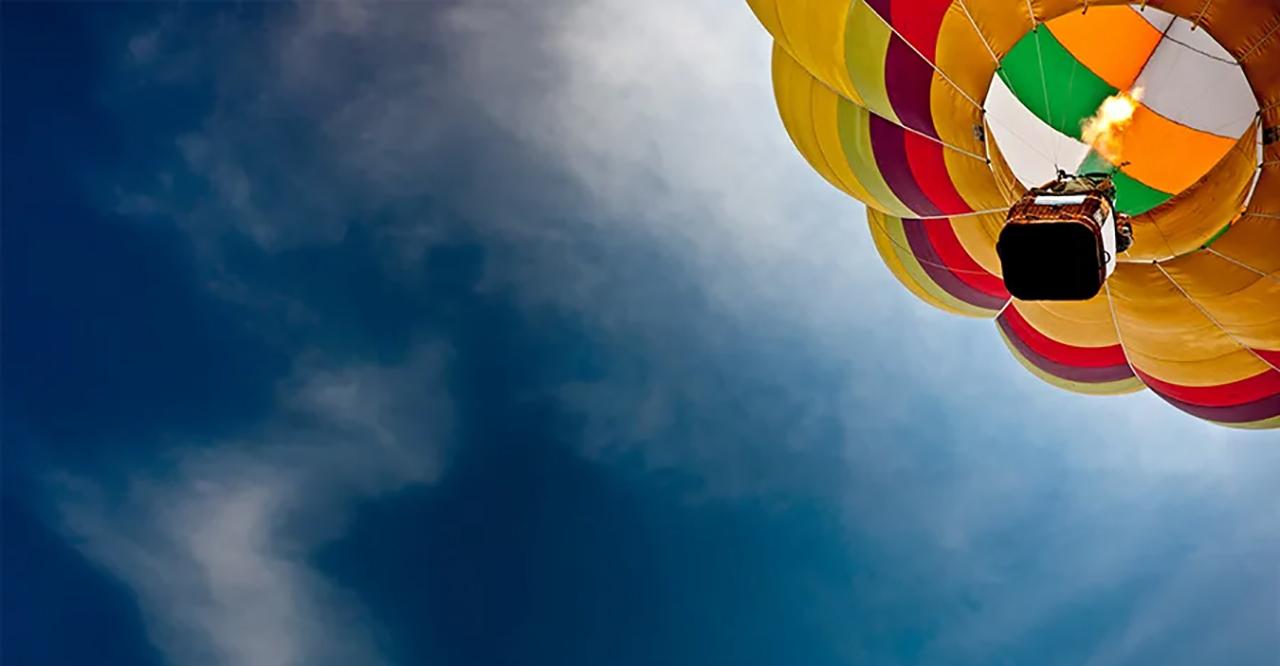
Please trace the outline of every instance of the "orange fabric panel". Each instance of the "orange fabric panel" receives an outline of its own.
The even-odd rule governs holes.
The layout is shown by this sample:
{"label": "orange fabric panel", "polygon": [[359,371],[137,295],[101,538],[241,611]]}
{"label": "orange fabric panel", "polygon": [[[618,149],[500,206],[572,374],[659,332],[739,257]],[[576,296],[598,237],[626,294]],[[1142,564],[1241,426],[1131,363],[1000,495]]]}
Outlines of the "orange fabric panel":
{"label": "orange fabric panel", "polygon": [[1125,91],[1134,82],[1161,39],[1162,33],[1129,6],[1091,7],[1088,12],[1069,12],[1053,20],[1049,25],[1050,31],[1079,61],[1112,86]]}
{"label": "orange fabric panel", "polygon": [[1243,208],[1256,171],[1258,126],[1256,122],[1220,163],[1192,187],[1151,211],[1133,218],[1135,238],[1132,248],[1122,256],[1121,261],[1140,261],[1163,260],[1194,251],[1210,239],[1237,216]]}
{"label": "orange fabric panel", "polygon": [[1235,140],[1197,131],[1167,119],[1144,106],[1139,106],[1130,125],[1122,134],[1123,147],[1122,160],[1131,162],[1122,171],[1148,186],[1165,192],[1177,194],[1194,184],[1221,160],[1235,144]]}

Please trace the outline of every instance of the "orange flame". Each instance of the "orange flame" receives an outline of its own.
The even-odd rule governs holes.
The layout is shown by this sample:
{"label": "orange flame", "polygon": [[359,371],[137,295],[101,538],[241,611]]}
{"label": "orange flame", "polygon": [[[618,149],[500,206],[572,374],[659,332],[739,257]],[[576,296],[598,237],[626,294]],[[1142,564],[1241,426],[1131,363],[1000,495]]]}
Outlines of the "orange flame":
{"label": "orange flame", "polygon": [[1142,88],[1135,89],[1108,97],[1100,106],[1094,116],[1084,121],[1081,126],[1083,139],[1101,155],[1113,164],[1120,164],[1123,150],[1123,131],[1129,127],[1144,92]]}

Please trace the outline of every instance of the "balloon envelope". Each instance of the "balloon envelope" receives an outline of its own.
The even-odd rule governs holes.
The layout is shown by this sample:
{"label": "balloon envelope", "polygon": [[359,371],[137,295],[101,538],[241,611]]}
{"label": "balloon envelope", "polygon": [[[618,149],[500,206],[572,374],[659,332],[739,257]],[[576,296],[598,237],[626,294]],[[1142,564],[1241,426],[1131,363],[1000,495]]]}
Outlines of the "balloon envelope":
{"label": "balloon envelope", "polygon": [[[773,78],[778,109],[792,141],[814,169],[833,185],[866,205],[870,232],[887,267],[909,291],[933,306],[958,314],[991,319],[1019,363],[1050,384],[1089,394],[1119,394],[1149,388],[1180,410],[1225,425],[1248,428],[1280,428],[1280,0],[1170,0],[1131,4],[1092,0],[747,0],[774,40]],[[1117,209],[1133,216],[1134,245],[1122,255],[1103,292],[1089,301],[1047,303],[1012,300],[1003,284],[994,245],[1009,207],[1028,189],[1052,179],[1057,170],[1114,173]]]}

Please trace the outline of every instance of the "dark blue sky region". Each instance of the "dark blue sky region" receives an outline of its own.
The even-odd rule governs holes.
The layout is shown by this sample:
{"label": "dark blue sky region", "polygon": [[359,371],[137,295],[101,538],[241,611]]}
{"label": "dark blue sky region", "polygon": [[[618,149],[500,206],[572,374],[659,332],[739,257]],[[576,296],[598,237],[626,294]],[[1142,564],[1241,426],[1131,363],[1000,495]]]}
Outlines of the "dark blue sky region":
{"label": "dark blue sky region", "polygon": [[986,323],[942,317],[899,290],[868,244],[857,207],[826,188],[796,158],[771,108],[765,37],[744,4],[557,0],[545,3],[3,3],[3,661],[6,665],[109,664],[1227,664],[1270,666],[1279,652],[1280,450],[1264,434],[1229,432],[1189,419],[1146,394],[1107,400],[1057,393],[1020,370]]}

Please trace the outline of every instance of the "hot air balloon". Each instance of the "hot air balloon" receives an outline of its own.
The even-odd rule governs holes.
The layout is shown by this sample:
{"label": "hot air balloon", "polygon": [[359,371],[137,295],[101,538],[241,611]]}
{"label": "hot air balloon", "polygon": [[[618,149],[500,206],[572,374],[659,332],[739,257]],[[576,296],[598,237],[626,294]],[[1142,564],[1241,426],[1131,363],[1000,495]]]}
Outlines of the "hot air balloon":
{"label": "hot air balloon", "polygon": [[[1085,394],[1122,394],[1149,388],[1176,408],[1214,423],[1243,428],[1280,428],[1280,0],[1156,0],[1132,4],[1099,0],[747,0],[774,40],[773,85],[782,122],[797,149],[826,181],[865,204],[869,228],[884,265],[917,298],[953,314],[992,319],[1019,364],[1049,384]],[[1030,193],[1061,177],[1105,173],[1115,214],[1131,221],[1132,245],[1112,248],[1114,265],[1095,296],[1081,300],[1034,300],[1011,297],[996,246],[1014,208]]]}

